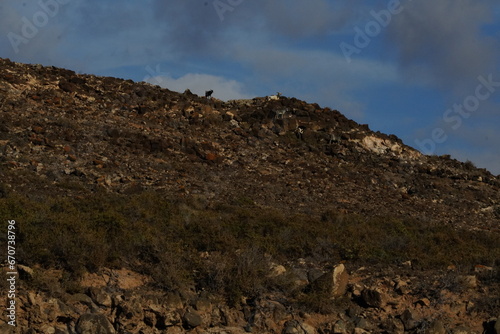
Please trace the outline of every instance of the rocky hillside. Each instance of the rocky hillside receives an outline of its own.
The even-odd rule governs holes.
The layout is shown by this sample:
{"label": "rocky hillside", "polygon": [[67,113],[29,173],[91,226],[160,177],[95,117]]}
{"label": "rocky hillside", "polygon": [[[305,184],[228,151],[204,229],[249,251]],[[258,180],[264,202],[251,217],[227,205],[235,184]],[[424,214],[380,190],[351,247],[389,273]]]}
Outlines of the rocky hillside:
{"label": "rocky hillside", "polygon": [[[213,99],[208,100],[189,93],[180,94],[146,84],[111,78],[82,75],[63,69],[17,64],[2,59],[0,66],[2,179],[7,188],[35,194],[57,187],[61,193],[72,194],[71,185],[80,185],[82,193],[104,187],[111,191],[126,193],[148,188],[163,189],[183,195],[200,195],[212,202],[244,197],[260,205],[315,211],[330,207],[363,214],[394,214],[482,229],[498,228],[500,214],[499,179],[488,172],[446,157],[425,156],[405,145],[396,137],[370,131],[368,127],[347,119],[340,112],[283,96],[279,101],[268,101],[264,98],[224,102]],[[280,110],[287,110],[284,115],[276,115]]]}
{"label": "rocky hillside", "polygon": [[[182,94],[148,84],[91,75],[79,75],[70,70],[14,63],[0,58],[0,194],[2,219],[20,219],[33,234],[22,235],[20,263],[26,265],[20,296],[19,323],[30,333],[206,333],[308,333],[421,332],[436,333],[493,330],[498,311],[498,270],[500,206],[500,178],[483,169],[442,156],[424,156],[393,135],[378,133],[343,116],[340,112],[288,97],[224,101],[200,97],[187,91]],[[174,250],[181,278],[162,281],[153,267],[165,262],[161,251],[176,241],[183,244]],[[237,274],[259,271],[251,288],[238,285],[238,293],[226,290],[233,268]],[[165,233],[164,227],[178,218],[181,223],[169,242],[152,239]],[[44,247],[38,237],[56,238],[62,227],[69,231],[57,246]],[[146,236],[143,241],[122,232],[140,225]],[[342,260],[345,284],[339,288],[334,273]],[[101,242],[111,255],[104,258],[91,247]],[[134,199],[134,203],[156,203],[151,213],[139,204],[115,204]],[[349,243],[365,230],[362,243],[354,247]],[[88,212],[82,203],[99,209],[100,217]],[[175,205],[164,212],[159,197]],[[124,282],[136,276],[139,283],[129,286]],[[430,262],[443,251],[449,257]],[[430,247],[437,253],[420,258]],[[276,246],[275,236],[289,248]],[[132,207],[141,214],[123,213]],[[312,236],[310,240],[301,240],[300,233]],[[223,269],[216,264],[234,261]],[[85,202],[100,197],[100,204]],[[144,240],[158,242],[146,247]],[[164,213],[170,221],[159,221]],[[226,268],[225,277],[216,276]],[[241,268],[242,262],[254,268]],[[134,245],[126,245],[133,237]]]}

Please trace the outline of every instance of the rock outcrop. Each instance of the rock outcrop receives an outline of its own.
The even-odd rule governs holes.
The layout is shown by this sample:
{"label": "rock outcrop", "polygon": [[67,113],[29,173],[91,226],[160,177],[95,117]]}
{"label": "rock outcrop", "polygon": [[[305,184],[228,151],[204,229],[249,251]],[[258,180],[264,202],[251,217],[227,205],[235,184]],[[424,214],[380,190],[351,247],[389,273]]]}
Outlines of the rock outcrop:
{"label": "rock outcrop", "polygon": [[[236,307],[230,307],[217,296],[203,292],[185,291],[167,292],[156,289],[146,283],[140,286],[122,289],[117,282],[104,286],[106,274],[101,272],[101,282],[87,274],[82,280],[85,293],[58,293],[54,296],[42,291],[30,291],[29,285],[22,281],[20,286],[17,327],[23,333],[100,333],[104,334],[125,333],[243,333],[247,332],[268,333],[404,333],[427,333],[431,334],[456,333],[479,333],[485,330],[487,334],[497,330],[500,322],[495,318],[492,322],[472,301],[480,302],[483,289],[487,289],[486,285],[481,284],[475,289],[459,289],[454,292],[447,285],[450,274],[431,274],[410,270],[406,285],[414,287],[403,294],[397,291],[398,283],[381,270],[378,279],[360,267],[348,276],[341,275],[343,279],[348,277],[347,290],[341,295],[337,292],[336,299],[330,299],[330,312],[321,314],[298,311],[278,293],[265,294],[259,300],[244,300]],[[0,332],[10,333],[11,326],[2,323],[3,318],[0,322]],[[55,273],[36,268],[36,274],[49,276]],[[305,294],[314,294],[315,290],[303,289]],[[331,268],[325,275],[331,279]],[[423,290],[421,284],[430,284]],[[307,284],[315,285],[314,281]]]}

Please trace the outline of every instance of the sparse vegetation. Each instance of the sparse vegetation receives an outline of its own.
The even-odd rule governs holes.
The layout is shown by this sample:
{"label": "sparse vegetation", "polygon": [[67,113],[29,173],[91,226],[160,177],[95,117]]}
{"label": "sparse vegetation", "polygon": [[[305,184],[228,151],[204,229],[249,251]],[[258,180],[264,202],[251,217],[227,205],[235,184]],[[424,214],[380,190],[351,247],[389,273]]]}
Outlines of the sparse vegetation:
{"label": "sparse vegetation", "polygon": [[[157,286],[170,290],[188,286],[193,286],[224,295],[233,305],[243,297],[255,297],[264,291],[277,290],[291,293],[291,278],[271,278],[267,275],[270,261],[285,264],[306,258],[314,262],[334,264],[344,260],[348,265],[391,265],[411,260],[422,269],[441,269],[453,264],[458,268],[470,268],[476,264],[493,265],[500,256],[499,235],[480,232],[463,231],[444,225],[436,225],[385,217],[364,218],[360,216],[341,214],[331,210],[318,217],[284,212],[271,208],[258,208],[247,199],[209,209],[195,201],[168,199],[164,193],[143,192],[135,195],[126,196],[106,193],[84,198],[51,198],[41,203],[12,193],[0,200],[0,214],[4,217],[14,217],[18,223],[18,249],[20,261],[30,266],[36,265],[62,269],[73,277],[105,267],[123,267],[140,271],[151,276]],[[330,307],[323,297],[301,297],[304,304],[320,310]],[[311,304],[311,300],[320,302]]]}
{"label": "sparse vegetation", "polygon": [[465,168],[469,170],[474,170],[476,168],[475,164],[471,161],[470,160],[466,160],[466,162],[464,164]]}

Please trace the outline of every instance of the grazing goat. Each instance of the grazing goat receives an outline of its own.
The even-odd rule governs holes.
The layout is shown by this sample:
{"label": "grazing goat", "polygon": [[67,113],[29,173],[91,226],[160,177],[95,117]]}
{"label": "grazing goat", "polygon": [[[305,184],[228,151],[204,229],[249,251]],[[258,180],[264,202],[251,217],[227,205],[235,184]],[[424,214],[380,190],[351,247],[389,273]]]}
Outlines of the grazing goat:
{"label": "grazing goat", "polygon": [[288,108],[283,108],[285,109],[282,109],[275,111],[275,114],[274,119],[283,119],[286,113],[289,111]]}
{"label": "grazing goat", "polygon": [[329,129],[328,133],[329,137],[329,139],[328,144],[339,143],[340,141],[340,136],[338,136],[335,134],[333,129]]}
{"label": "grazing goat", "polygon": [[213,90],[208,90],[210,91],[205,91],[205,97],[207,98],[211,98],[211,96],[213,92]]}
{"label": "grazing goat", "polygon": [[278,91],[276,95],[268,96],[267,99],[268,101],[275,100],[279,100],[281,96],[281,93],[279,92]]}
{"label": "grazing goat", "polygon": [[303,135],[306,128],[305,126],[298,126],[295,131],[295,133],[298,139],[303,139]]}

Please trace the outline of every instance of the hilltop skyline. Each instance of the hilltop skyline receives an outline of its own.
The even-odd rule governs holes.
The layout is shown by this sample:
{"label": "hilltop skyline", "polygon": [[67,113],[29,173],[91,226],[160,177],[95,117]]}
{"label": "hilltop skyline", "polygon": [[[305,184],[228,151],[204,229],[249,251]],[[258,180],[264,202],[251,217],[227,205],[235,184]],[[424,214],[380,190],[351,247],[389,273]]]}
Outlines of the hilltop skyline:
{"label": "hilltop skyline", "polygon": [[237,0],[224,0],[187,2],[178,0],[167,3],[157,0],[140,2],[119,1],[45,0],[34,2],[6,0],[0,6],[0,56],[14,61],[64,67],[83,73],[111,76],[153,83],[178,92],[190,87],[194,93],[203,94],[204,90],[214,89],[213,96],[224,100],[281,93],[338,110],[359,123],[367,123],[373,130],[396,135],[412,146],[427,154],[450,154],[461,161],[470,160],[478,166],[487,168],[495,174],[500,174],[500,63],[500,5],[492,1],[473,2],[468,0],[412,1],[342,1],[316,0],[304,3],[297,0],[272,2]]}

